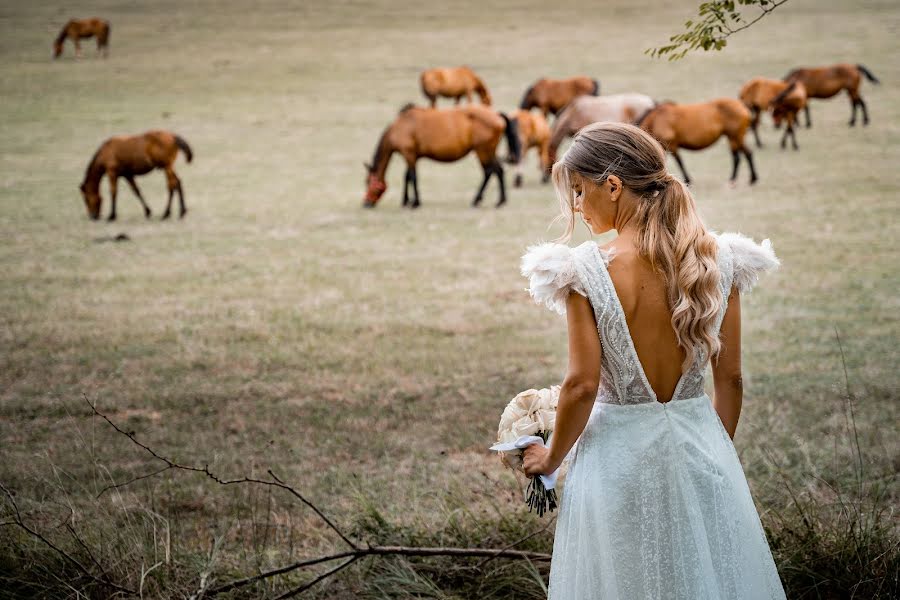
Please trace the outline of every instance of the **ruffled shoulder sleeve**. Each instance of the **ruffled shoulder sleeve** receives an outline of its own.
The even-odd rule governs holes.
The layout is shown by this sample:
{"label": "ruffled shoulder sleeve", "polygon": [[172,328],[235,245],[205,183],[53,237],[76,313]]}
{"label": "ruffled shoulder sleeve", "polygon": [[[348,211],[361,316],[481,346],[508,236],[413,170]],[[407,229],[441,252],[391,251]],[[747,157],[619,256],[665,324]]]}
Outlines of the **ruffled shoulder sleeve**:
{"label": "ruffled shoulder sleeve", "polygon": [[529,280],[528,290],[536,304],[544,304],[550,309],[560,314],[565,314],[566,304],[569,293],[573,291],[587,297],[587,293],[576,269],[576,252],[568,246],[557,243],[544,243],[529,247],[521,262],[521,274]]}
{"label": "ruffled shoulder sleeve", "polygon": [[728,281],[728,289],[734,286],[742,293],[749,292],[757,283],[760,275],[765,272],[773,270],[780,266],[780,261],[776,256],[769,239],[765,239],[759,244],[750,238],[737,233],[724,233],[717,236],[720,250],[726,253],[730,267],[730,273],[726,273]]}

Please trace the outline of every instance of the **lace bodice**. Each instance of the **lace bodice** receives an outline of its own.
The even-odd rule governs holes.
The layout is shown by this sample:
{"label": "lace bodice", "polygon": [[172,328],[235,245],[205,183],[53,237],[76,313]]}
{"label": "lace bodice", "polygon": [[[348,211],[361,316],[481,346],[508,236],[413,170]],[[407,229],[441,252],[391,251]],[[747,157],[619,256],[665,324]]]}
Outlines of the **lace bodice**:
{"label": "lace bodice", "polygon": [[[593,308],[602,346],[601,379],[597,401],[613,404],[637,404],[657,401],[640,363],[629,332],[624,312],[607,269],[611,256],[599,248],[596,243],[588,241],[575,248],[559,244],[548,243],[530,248],[522,261],[522,274],[530,280],[529,291],[536,302],[545,304],[551,309],[563,314],[567,295],[573,291],[588,298]],[[725,299],[717,317],[719,327],[723,319],[729,293],[734,286],[741,292],[747,292],[755,285],[760,272],[776,267],[779,263],[767,239],[760,245],[739,234],[718,235],[719,249],[717,260],[720,271],[720,285]],[[694,398],[703,394],[705,369],[709,358],[704,352],[698,352],[693,364],[682,375],[671,400]]]}

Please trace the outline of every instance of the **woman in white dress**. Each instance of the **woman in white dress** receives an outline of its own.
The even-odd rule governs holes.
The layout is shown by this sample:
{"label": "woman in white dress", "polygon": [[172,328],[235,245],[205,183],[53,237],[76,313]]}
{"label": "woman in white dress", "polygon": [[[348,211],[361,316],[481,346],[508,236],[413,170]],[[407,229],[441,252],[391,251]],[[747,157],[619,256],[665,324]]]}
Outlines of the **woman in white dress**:
{"label": "woman in white dress", "polygon": [[[565,483],[555,537],[549,589],[550,600],[713,600],[782,599],[784,592],[732,440],[741,410],[740,296],[756,283],[759,273],[779,264],[767,240],[761,246],[738,234],[713,235],[704,227],[687,186],[667,172],[664,149],[646,133],[631,125],[600,123],[583,128],[552,172],[570,237],[577,212],[595,235],[615,229],[619,235],[603,248],[589,241],[575,248],[553,242],[535,246],[523,257],[522,268],[536,301],[567,315],[569,338],[569,367],[561,391],[554,435],[548,448],[533,445],[525,450],[524,467],[529,476],[553,473],[576,445]],[[704,394],[704,372],[711,362],[715,397]]]}

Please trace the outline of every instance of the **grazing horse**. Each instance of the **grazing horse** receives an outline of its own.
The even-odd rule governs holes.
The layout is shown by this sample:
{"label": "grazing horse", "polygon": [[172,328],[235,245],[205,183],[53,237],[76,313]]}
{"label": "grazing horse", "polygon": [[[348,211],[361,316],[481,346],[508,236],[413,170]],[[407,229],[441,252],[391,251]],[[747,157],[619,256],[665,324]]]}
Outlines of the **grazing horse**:
{"label": "grazing horse", "polygon": [[[845,88],[851,101],[852,115],[848,125],[853,127],[856,123],[857,107],[862,108],[863,120],[863,125],[867,125],[869,121],[866,105],[859,93],[859,87],[861,80],[861,74],[871,82],[877,84],[881,83],[867,68],[860,64],[855,65],[843,63],[824,67],[812,68],[798,68],[791,71],[784,77],[784,81],[788,83],[798,81],[804,84],[808,98],[831,98]],[[804,108],[807,129],[811,126],[809,108],[807,104]]]}
{"label": "grazing horse", "polygon": [[514,187],[521,187],[523,182],[522,163],[527,152],[532,148],[537,148],[539,155],[539,167],[542,173],[542,183],[548,183],[552,164],[550,156],[550,129],[545,118],[541,114],[525,110],[519,109],[511,116],[517,125],[521,150],[517,161],[510,155],[507,162],[516,165],[516,175],[514,181]]}
{"label": "grazing horse", "polygon": [[455,98],[455,104],[459,104],[462,97],[465,96],[468,102],[472,103],[472,92],[478,93],[484,105],[491,105],[491,96],[482,80],[476,75],[472,69],[466,66],[451,68],[434,68],[423,71],[420,76],[420,82],[423,93],[430,100],[431,108],[435,108],[438,96]]}
{"label": "grazing horse", "polygon": [[691,182],[678,153],[679,148],[698,150],[711,146],[723,135],[728,138],[733,160],[733,168],[730,181],[734,182],[737,175],[740,152],[746,157],[751,172],[750,185],[758,180],[750,149],[745,146],[744,138],[751,121],[750,111],[739,100],[732,98],[722,98],[703,103],[679,105],[672,102],[662,102],[638,120],[637,124],[657,139],[668,152],[672,153],[684,176],[685,183]]}
{"label": "grazing horse", "polygon": [[542,78],[526,90],[520,105],[520,109],[529,110],[535,107],[539,108],[546,119],[550,113],[557,115],[578,96],[585,95],[597,96],[601,87],[598,81],[585,76],[579,76],[560,80]]}
{"label": "grazing horse", "polygon": [[71,39],[75,46],[76,58],[81,57],[80,39],[96,36],[98,54],[102,52],[103,57],[108,57],[108,47],[110,31],[110,26],[107,21],[97,18],[88,19],[73,19],[66,23],[54,42],[54,59],[59,57],[63,51],[63,46],[66,39]]}
{"label": "grazing horse", "polygon": [[612,122],[633,123],[642,115],[655,106],[655,101],[647,95],[633,93],[602,96],[581,96],[575,99],[556,119],[552,129],[549,152],[551,165],[556,159],[556,153],[561,143],[568,137],[572,136],[586,125],[597,122]]}
{"label": "grazing horse", "polygon": [[762,77],[756,77],[747,82],[740,90],[739,98],[751,112],[751,129],[754,135],[756,146],[761,149],[762,145],[758,133],[758,126],[761,114],[769,110],[773,111],[773,120],[776,120],[776,127],[780,127],[782,120],[787,122],[787,129],[781,141],[781,147],[785,148],[786,138],[790,135],[792,139],[794,149],[797,149],[796,136],[793,126],[798,112],[806,106],[806,95],[805,88],[801,82],[787,83],[781,80],[770,79]]}
{"label": "grazing horse", "polygon": [[[516,122],[505,115],[478,103],[449,109],[439,109],[405,106],[394,121],[384,131],[376,147],[372,163],[366,165],[368,172],[364,207],[373,208],[386,189],[385,173],[392,155],[398,151],[406,161],[407,167],[402,205],[417,208],[420,204],[416,170],[417,159],[424,157],[443,162],[455,162],[474,150],[483,169],[484,178],[472,204],[476,206],[480,203],[490,177],[496,175],[500,188],[498,207],[506,202],[504,171],[496,156],[497,147],[504,132],[513,158],[517,161],[520,153]],[[414,198],[409,196],[411,186]]]}
{"label": "grazing horse", "polygon": [[111,200],[111,209],[108,220],[116,220],[117,183],[119,176],[124,177],[144,208],[145,217],[150,218],[151,212],[134,180],[135,176],[145,174],[157,168],[165,170],[169,193],[167,206],[162,218],[166,220],[170,216],[173,194],[177,189],[180,206],[180,218],[186,214],[183,191],[180,180],[175,173],[173,166],[179,149],[184,153],[188,163],[192,161],[192,150],[184,139],[170,132],[158,130],[134,136],[124,137],[114,137],[105,141],[95,153],[87,168],[84,181],[80,187],[89,216],[94,220],[99,219],[102,200],[100,193],[100,181],[105,174],[109,181]]}
{"label": "grazing horse", "polygon": [[798,122],[798,113],[807,106],[807,95],[805,87],[802,82],[796,81],[787,85],[785,89],[771,102],[772,117],[776,128],[780,128],[782,122],[786,122],[786,130],[780,142],[780,148],[785,149],[787,137],[791,137],[793,149],[798,149],[794,124]]}

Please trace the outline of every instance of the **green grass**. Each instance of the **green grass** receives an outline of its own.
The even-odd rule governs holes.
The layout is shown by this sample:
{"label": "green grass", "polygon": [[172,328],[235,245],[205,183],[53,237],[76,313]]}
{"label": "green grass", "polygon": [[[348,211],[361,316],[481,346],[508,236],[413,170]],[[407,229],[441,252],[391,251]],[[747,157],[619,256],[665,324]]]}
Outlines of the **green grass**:
{"label": "green grass", "polygon": [[[899,8],[896,3],[795,0],[729,42],[727,50],[671,63],[649,60],[642,50],[667,40],[696,9],[696,2],[661,3],[641,0],[588,9],[574,2],[489,3],[285,2],[81,4],[78,14],[103,16],[113,23],[109,60],[96,59],[88,42],[83,60],[50,60],[50,42],[74,8],[16,3],[0,9],[0,478],[26,499],[66,490],[72,507],[89,507],[100,463],[119,481],[151,468],[144,456],[87,419],[82,393],[154,447],[173,457],[235,475],[274,469],[342,519],[352,520],[357,506],[348,491],[362,484],[391,522],[442,525],[445,497],[461,489],[474,507],[519,505],[514,481],[487,452],[502,406],[518,390],[558,382],[565,370],[565,322],[530,303],[516,267],[527,244],[549,237],[556,202],[532,169],[501,211],[492,185],[480,210],[468,207],[481,175],[474,157],[452,165],[420,164],[422,208],[415,213],[400,209],[403,168],[395,157],[386,194],[376,211],[361,211],[364,170],[381,130],[407,101],[421,102],[417,74],[424,67],[467,62],[483,75],[499,108],[512,111],[525,88],[538,77],[586,73],[600,78],[603,93],[634,91],[685,102],[732,95],[753,75],[780,77],[794,66],[844,61],[865,63],[884,83],[862,86],[873,124],[849,129],[849,103],[844,96],[812,104],[814,128],[797,132],[801,152],[780,151],[768,120],[761,133],[768,146],[755,154],[761,182],[750,189],[743,171],[735,190],[725,186],[731,160],[724,144],[684,156],[698,202],[711,228],[771,238],[784,267],[746,298],[744,312],[745,404],[736,443],[764,518],[790,504],[768,452],[802,493],[811,492],[819,478],[840,483],[854,459],[847,445],[843,374],[835,330],[843,341],[867,478],[895,473],[898,459],[898,197],[900,178]],[[176,130],[195,148],[194,164],[177,163],[190,212],[184,222],[146,222],[127,185],[120,186],[118,223],[89,222],[77,189],[90,156],[105,137],[160,127]],[[140,485],[141,499],[182,528],[178,543],[205,554],[214,531],[240,519],[249,500],[178,478]],[[164,176],[158,172],[137,180],[157,218],[164,208]],[[321,530],[299,512],[306,533],[292,541],[298,552],[328,546]],[[239,564],[245,538],[233,533],[218,557]],[[887,501],[896,508],[899,489],[889,477]],[[98,243],[120,232],[131,237],[129,243]],[[67,475],[54,484],[50,464]]]}

